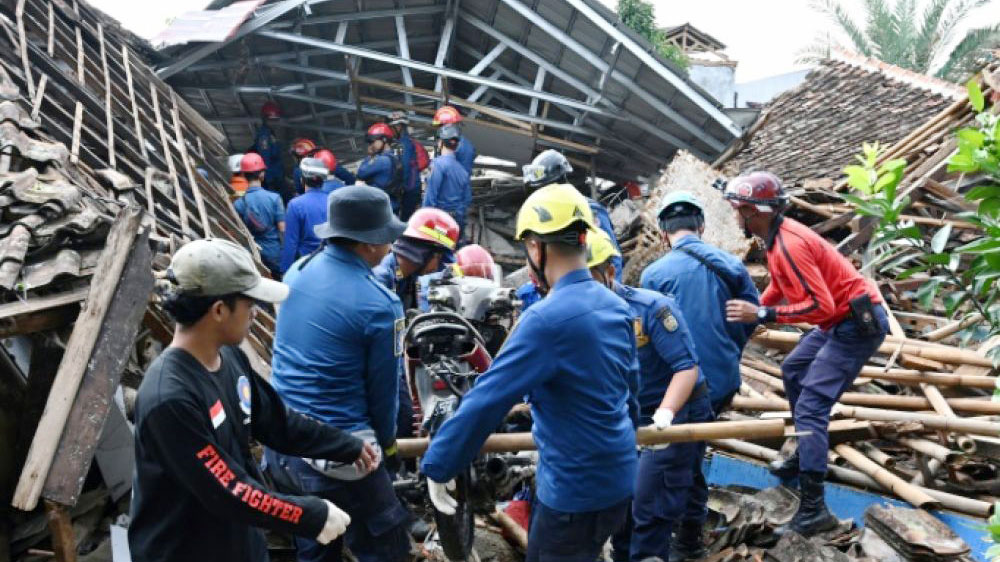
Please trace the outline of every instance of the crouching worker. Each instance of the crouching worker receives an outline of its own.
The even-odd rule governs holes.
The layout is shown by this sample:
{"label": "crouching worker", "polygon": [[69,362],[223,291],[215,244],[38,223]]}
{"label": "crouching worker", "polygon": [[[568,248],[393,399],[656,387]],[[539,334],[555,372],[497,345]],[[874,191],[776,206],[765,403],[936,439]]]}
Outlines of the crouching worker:
{"label": "crouching worker", "polygon": [[332,503],[317,497],[288,495],[268,490],[250,454],[250,438],[287,453],[327,459],[370,471],[376,462],[375,451],[350,434],[288,410],[272,387],[253,371],[246,356],[236,346],[246,337],[254,317],[256,302],[279,303],[285,299],[289,289],[281,283],[261,278],[248,251],[224,240],[195,240],[176,252],[167,275],[174,286],[165,296],[164,307],[177,321],[171,345],[149,366],[138,393],[135,414],[135,470],[129,539],[132,560],[139,562],[211,560],[254,562],[267,561],[265,536],[256,527],[290,533],[326,544],[345,532],[351,518]]}
{"label": "crouching worker", "polygon": [[[713,419],[707,384],[698,367],[693,341],[679,308],[673,298],[654,291],[626,286],[615,282],[614,259],[619,253],[605,232],[590,232],[588,247],[588,265],[594,278],[612,290],[628,304],[636,339],[640,369],[640,388],[638,396],[641,422],[662,429],[678,424],[708,422]],[[641,447],[635,497],[632,508],[632,528],[617,534],[613,541],[615,560],[637,562],[653,557],[674,561],[699,558],[705,554],[701,544],[701,525],[707,514],[704,500],[691,493],[695,474],[699,471],[705,450],[705,442],[694,442]],[[685,541],[678,553],[671,552],[671,532]],[[674,528],[678,521],[695,521],[696,526]]]}
{"label": "crouching worker", "polygon": [[[389,246],[407,227],[393,215],[387,194],[374,187],[357,185],[343,187],[328,195],[328,221],[315,227],[315,235],[325,242],[316,252],[295,262],[285,276],[291,293],[278,312],[274,346],[272,381],[278,393],[294,408],[358,436],[374,446],[384,460],[373,473],[360,472],[353,467],[268,449],[264,456],[274,477],[337,503],[350,515],[353,523],[343,540],[359,562],[395,562],[409,559],[409,540],[406,530],[409,514],[396,498],[387,469],[398,463],[395,445],[404,320],[399,298],[374,278],[371,269],[389,252]],[[299,562],[342,561],[342,540],[326,546],[304,537],[296,539]]]}

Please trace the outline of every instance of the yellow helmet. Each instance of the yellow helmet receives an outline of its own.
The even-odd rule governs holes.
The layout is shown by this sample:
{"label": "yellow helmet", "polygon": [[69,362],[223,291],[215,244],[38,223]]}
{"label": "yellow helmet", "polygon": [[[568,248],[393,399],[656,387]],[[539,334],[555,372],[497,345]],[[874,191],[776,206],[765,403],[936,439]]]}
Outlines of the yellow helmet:
{"label": "yellow helmet", "polygon": [[522,240],[527,232],[532,232],[544,238],[554,234],[561,234],[572,226],[579,223],[580,227],[594,229],[593,215],[585,197],[570,184],[550,184],[535,191],[526,199],[517,216],[515,239]]}
{"label": "yellow helmet", "polygon": [[602,230],[598,229],[590,229],[587,234],[587,267],[592,268],[602,265],[613,257],[620,257],[620,253],[615,247],[608,234]]}

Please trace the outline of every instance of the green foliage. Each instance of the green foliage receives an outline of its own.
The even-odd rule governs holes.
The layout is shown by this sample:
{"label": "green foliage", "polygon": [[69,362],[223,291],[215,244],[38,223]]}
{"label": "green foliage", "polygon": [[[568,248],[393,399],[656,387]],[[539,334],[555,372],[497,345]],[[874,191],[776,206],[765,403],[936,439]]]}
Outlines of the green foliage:
{"label": "green foliage", "polygon": [[987,524],[982,527],[987,533],[986,541],[994,543],[987,549],[986,555],[989,559],[995,562],[1000,560],[1000,502],[997,502],[994,507],[994,514],[987,520]]}
{"label": "green foliage", "polygon": [[[923,10],[919,12],[917,0],[863,0],[865,12],[862,24],[854,21],[840,0],[813,0],[813,8],[829,17],[847,39],[849,48],[892,64],[921,73],[934,75],[952,81],[959,81],[991,60],[991,49],[1000,45],[1000,23],[968,30],[956,44],[953,40],[958,29],[974,10],[986,4],[990,0],[923,0]],[[828,37],[803,52],[800,62],[816,62],[837,43]]]}
{"label": "green foliage", "polygon": [[670,61],[683,70],[689,67],[690,61],[683,51],[678,47],[666,41],[664,33],[656,27],[655,12],[653,4],[645,0],[618,0],[617,7],[617,12],[622,22],[650,42],[654,47],[658,54]]}

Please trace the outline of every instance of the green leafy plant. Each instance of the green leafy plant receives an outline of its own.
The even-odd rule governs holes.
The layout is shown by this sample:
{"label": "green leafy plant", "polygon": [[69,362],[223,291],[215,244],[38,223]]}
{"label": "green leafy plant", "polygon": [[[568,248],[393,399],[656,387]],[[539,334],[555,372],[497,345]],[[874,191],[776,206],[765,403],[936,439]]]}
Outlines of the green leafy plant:
{"label": "green leafy plant", "polygon": [[[965,200],[977,203],[977,211],[959,214],[958,218],[974,226],[967,231],[962,242],[952,241],[955,223],[946,220],[941,227],[920,226],[904,213],[912,204],[909,197],[896,191],[906,172],[906,160],[892,159],[879,163],[885,149],[877,144],[864,144],[856,163],[843,169],[853,193],[840,196],[854,206],[856,214],[876,219],[875,231],[864,255],[865,269],[878,271],[897,280],[913,278],[923,280],[914,296],[922,308],[956,318],[982,317],[958,334],[963,345],[1000,335],[1000,209],[1000,119],[986,108],[986,101],[976,80],[967,83],[970,103],[977,114],[974,125],[956,132],[957,149],[948,162],[948,171],[960,174],[983,174],[990,179],[964,193]],[[995,364],[1000,364],[1000,345],[986,351]]]}
{"label": "green leafy plant", "polygon": [[994,508],[994,514],[987,520],[987,524],[982,527],[987,533],[986,541],[993,543],[986,551],[986,555],[991,561],[996,562],[1000,561],[1000,502],[996,502]]}
{"label": "green leafy plant", "polygon": [[670,61],[683,70],[689,68],[690,62],[683,50],[667,41],[664,32],[656,27],[655,12],[653,4],[644,0],[618,0],[617,7],[617,12],[621,21],[634,31],[649,41],[660,55]]}
{"label": "green leafy plant", "polygon": [[[861,20],[856,20],[842,2],[835,0],[813,0],[812,4],[815,9],[829,18],[836,26],[841,37],[847,39],[846,46],[865,55],[920,73],[929,74],[955,82],[960,81],[992,59],[991,49],[996,47],[1000,38],[1000,25],[992,24],[967,30],[956,43],[956,35],[975,10],[987,4],[991,0],[925,0],[919,3],[915,0],[866,0],[862,3],[864,10]],[[830,48],[839,44],[837,40],[828,35],[799,54],[801,62],[812,62],[829,57]]]}

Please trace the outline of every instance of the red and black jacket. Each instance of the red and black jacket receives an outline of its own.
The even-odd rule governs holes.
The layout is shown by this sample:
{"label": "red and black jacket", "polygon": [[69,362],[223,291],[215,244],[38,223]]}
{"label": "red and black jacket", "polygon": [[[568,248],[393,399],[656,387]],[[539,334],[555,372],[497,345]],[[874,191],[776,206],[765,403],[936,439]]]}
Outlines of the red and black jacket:
{"label": "red and black jacket", "polygon": [[809,228],[790,218],[779,217],[767,242],[767,259],[771,282],[762,295],[761,304],[772,309],[776,321],[780,323],[811,323],[825,330],[844,320],[850,313],[849,301],[867,292],[873,303],[881,303],[881,298],[876,288],[857,271],[852,264],[829,243]]}

